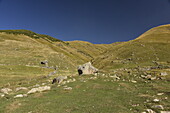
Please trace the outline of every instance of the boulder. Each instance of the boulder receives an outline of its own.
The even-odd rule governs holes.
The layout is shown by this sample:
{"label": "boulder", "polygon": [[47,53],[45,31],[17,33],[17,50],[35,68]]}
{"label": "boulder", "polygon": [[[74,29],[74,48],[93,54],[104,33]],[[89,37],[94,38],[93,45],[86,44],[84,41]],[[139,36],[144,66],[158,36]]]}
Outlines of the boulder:
{"label": "boulder", "polygon": [[44,87],[32,88],[30,91],[29,90],[27,94],[30,94],[38,92],[46,91],[51,89],[51,87],[49,86],[42,86]]}
{"label": "boulder", "polygon": [[147,109],[145,110],[149,113],[157,113],[151,109]]}
{"label": "boulder", "polygon": [[98,72],[98,69],[92,66],[93,65],[89,62],[87,63],[86,63],[82,65],[78,66],[78,73],[79,75],[86,74],[94,74]]}
{"label": "boulder", "polygon": [[165,108],[161,105],[153,105],[152,108],[161,109],[163,110]]}
{"label": "boulder", "polygon": [[170,113],[170,111],[162,111],[159,113]]}
{"label": "boulder", "polygon": [[11,93],[12,89],[7,88],[3,88],[2,90],[1,88],[1,92],[5,94],[9,94],[10,91]]}
{"label": "boulder", "polygon": [[53,84],[57,82],[59,85],[62,81],[63,83],[63,80],[67,79],[67,76],[59,76],[55,78],[54,78],[52,82],[52,84]]}
{"label": "boulder", "polygon": [[161,76],[165,76],[168,75],[167,72],[161,72],[160,74]]}
{"label": "boulder", "polygon": [[19,94],[13,97],[15,98],[19,98],[26,97],[28,95],[26,94]]}
{"label": "boulder", "polygon": [[28,88],[24,87],[19,87],[15,89],[17,90],[16,91],[24,90],[28,90]]}

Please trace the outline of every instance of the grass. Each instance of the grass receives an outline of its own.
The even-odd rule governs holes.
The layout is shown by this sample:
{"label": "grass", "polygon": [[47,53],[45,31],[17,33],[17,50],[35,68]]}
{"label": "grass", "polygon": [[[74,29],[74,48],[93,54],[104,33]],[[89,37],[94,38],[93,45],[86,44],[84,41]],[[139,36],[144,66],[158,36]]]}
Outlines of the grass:
{"label": "grass", "polygon": [[[169,25],[165,26],[161,26],[150,30],[138,38],[134,40],[126,42],[120,42],[107,45],[105,44],[93,44],[88,42],[78,41],[64,42],[56,40],[45,35],[41,35],[27,30],[10,30],[0,31],[0,78],[0,88],[11,88],[13,92],[0,98],[0,112],[5,113],[81,113],[137,113],[145,111],[147,109],[152,109],[158,113],[162,110],[152,108],[153,105],[163,105],[165,112],[170,110],[169,102],[170,103],[169,97],[170,89],[169,83],[170,83],[169,57],[170,55],[169,51],[170,47],[169,38]],[[99,76],[91,75],[77,76],[77,72],[76,67],[81,64],[88,62],[88,60],[92,62],[94,66],[100,69]],[[22,98],[12,98],[18,94],[26,94],[30,89],[36,85],[44,86],[43,84],[51,86],[51,90],[49,91],[35,93]],[[68,76],[68,79],[76,79],[76,81],[59,86],[56,84],[51,84],[53,78],[60,75]],[[49,60],[49,66],[58,66],[58,73],[48,78],[44,77],[54,70],[52,69],[42,68],[40,61]],[[168,75],[162,80],[151,80],[143,79],[140,75],[150,75],[159,78],[161,72],[167,72]],[[15,92],[16,87],[26,87],[29,89],[23,91]],[[74,88],[69,91],[62,89],[66,86]],[[116,80],[110,76],[118,76],[121,80]],[[155,98],[159,99],[159,102],[152,102]],[[153,67],[159,67],[159,68],[148,70],[147,69]],[[163,93],[163,95],[156,95],[159,93]]]}
{"label": "grass", "polygon": [[[111,81],[111,79],[107,77],[99,77],[94,80],[89,80],[90,77],[95,77],[92,75],[88,75],[80,77],[73,77],[78,81],[66,84],[68,86],[74,89],[70,91],[65,91],[62,86],[58,88],[56,84],[52,85],[52,90],[47,92],[38,93],[30,95],[28,97],[17,99],[12,98],[12,96],[9,96],[8,99],[2,98],[0,99],[4,101],[0,101],[2,106],[0,110],[3,112],[10,112],[14,113],[23,112],[28,112],[32,111],[34,113],[54,113],[56,112],[61,113],[65,112],[72,113],[85,113],[89,112],[96,113],[106,113],[111,112],[122,113],[137,112],[135,113],[141,112],[150,107],[157,104],[151,101],[156,98],[162,100],[158,103],[164,106],[166,110],[170,109],[169,103],[170,101],[165,99],[165,97],[170,97],[168,91],[170,87],[166,85],[170,83],[167,81],[148,81],[147,84],[142,81],[138,81],[138,83],[134,83],[127,81]],[[156,94],[162,92],[166,94],[159,96]]]}

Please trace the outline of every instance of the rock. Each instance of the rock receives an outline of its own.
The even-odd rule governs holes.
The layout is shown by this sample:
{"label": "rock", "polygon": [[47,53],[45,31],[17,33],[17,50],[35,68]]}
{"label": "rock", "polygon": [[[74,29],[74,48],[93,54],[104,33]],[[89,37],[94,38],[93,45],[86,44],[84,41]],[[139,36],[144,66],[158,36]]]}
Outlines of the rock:
{"label": "rock", "polygon": [[74,77],[72,81],[75,82],[76,80]]}
{"label": "rock", "polygon": [[145,110],[149,113],[157,113],[151,109],[147,109]]}
{"label": "rock", "polygon": [[169,97],[165,97],[165,100],[169,99],[167,98]]}
{"label": "rock", "polygon": [[151,77],[151,75],[147,75],[145,78],[149,80],[151,80],[152,75]]}
{"label": "rock", "polygon": [[159,102],[161,100],[157,99],[154,99],[153,102]]}
{"label": "rock", "polygon": [[54,78],[52,82],[52,84],[56,83],[56,81],[59,85],[63,80],[67,79],[67,76],[59,76],[55,78]]}
{"label": "rock", "polygon": [[93,75],[97,76],[99,74],[96,73]]}
{"label": "rock", "polygon": [[2,91],[1,92],[5,94],[9,94],[10,91],[11,93],[12,89],[8,88],[4,88],[0,90]]}
{"label": "rock", "polygon": [[0,92],[0,96],[3,97],[6,95],[2,93],[1,94]]}
{"label": "rock", "polygon": [[160,113],[170,113],[170,111],[160,111]]}
{"label": "rock", "polygon": [[28,90],[28,88],[24,87],[19,87],[15,89],[17,90],[15,91],[24,90]]}
{"label": "rock", "polygon": [[151,77],[150,80],[156,80],[156,77]]}
{"label": "rock", "polygon": [[30,91],[29,90],[27,94],[32,94],[33,93],[46,91],[51,89],[51,87],[49,86],[42,86],[44,87],[32,88]]}
{"label": "rock", "polygon": [[41,85],[37,84],[34,86],[32,87],[39,87]]}
{"label": "rock", "polygon": [[160,96],[164,94],[165,93],[159,93],[156,95]]}
{"label": "rock", "polygon": [[42,83],[42,85],[45,85],[47,83]]}
{"label": "rock", "polygon": [[137,81],[132,80],[131,82],[133,83],[137,83]]}
{"label": "rock", "polygon": [[146,78],[146,76],[145,75],[141,75],[141,78]]}
{"label": "rock", "polygon": [[94,74],[98,72],[98,69],[92,66],[93,65],[89,62],[87,63],[86,63],[82,65],[78,66],[78,73],[79,75],[86,74]]}
{"label": "rock", "polygon": [[165,108],[161,105],[153,105],[152,108],[161,109],[163,110]]}
{"label": "rock", "polygon": [[19,94],[13,97],[15,98],[19,98],[26,97],[28,95],[26,94]]}
{"label": "rock", "polygon": [[64,90],[72,90],[72,87],[65,87]]}
{"label": "rock", "polygon": [[165,76],[168,75],[167,72],[161,72],[160,74],[161,76]]}
{"label": "rock", "polygon": [[119,80],[120,78],[116,75],[112,76],[108,76],[110,77],[114,79],[115,79]]}

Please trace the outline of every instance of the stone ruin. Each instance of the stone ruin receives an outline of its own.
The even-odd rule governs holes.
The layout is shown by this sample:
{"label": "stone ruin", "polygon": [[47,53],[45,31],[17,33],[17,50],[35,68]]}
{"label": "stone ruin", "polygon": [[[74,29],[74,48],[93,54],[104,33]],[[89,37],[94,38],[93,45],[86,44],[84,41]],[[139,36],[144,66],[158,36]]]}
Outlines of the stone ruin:
{"label": "stone ruin", "polygon": [[91,62],[87,62],[89,63],[86,63],[82,65],[78,66],[78,73],[79,75],[86,74],[93,74],[98,72],[98,69],[92,66]]}

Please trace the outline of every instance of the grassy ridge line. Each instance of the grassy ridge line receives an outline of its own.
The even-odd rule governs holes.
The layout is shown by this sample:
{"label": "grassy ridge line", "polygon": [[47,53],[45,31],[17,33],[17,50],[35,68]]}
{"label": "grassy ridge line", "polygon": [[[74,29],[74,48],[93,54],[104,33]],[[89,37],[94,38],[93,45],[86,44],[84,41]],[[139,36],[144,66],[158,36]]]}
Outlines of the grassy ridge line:
{"label": "grassy ridge line", "polygon": [[43,38],[44,39],[49,40],[53,42],[63,42],[60,40],[47,35],[39,34],[36,33],[28,30],[0,30],[0,32],[3,32],[9,34],[21,35],[25,35],[35,39]]}

